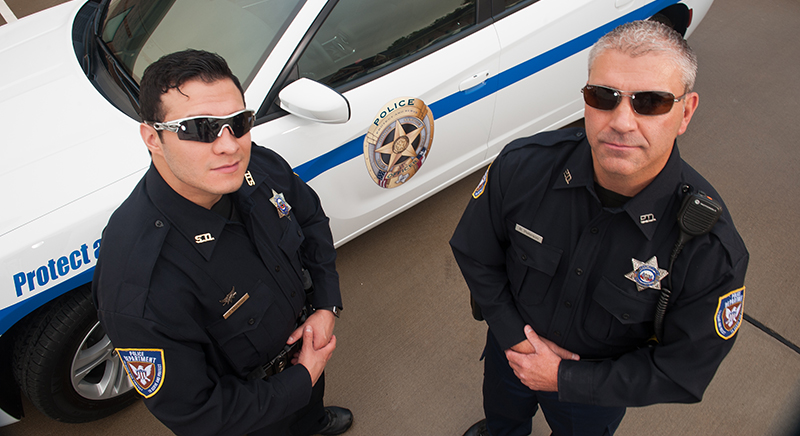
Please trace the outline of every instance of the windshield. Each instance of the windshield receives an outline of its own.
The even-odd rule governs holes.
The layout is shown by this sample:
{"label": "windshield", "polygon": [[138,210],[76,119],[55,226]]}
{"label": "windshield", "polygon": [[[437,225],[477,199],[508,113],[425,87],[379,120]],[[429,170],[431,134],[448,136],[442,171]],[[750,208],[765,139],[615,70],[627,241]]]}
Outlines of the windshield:
{"label": "windshield", "polygon": [[233,72],[246,88],[305,0],[111,0],[99,35],[129,74],[139,82],[146,67],[163,55],[189,48],[200,49],[216,53],[225,58]]}

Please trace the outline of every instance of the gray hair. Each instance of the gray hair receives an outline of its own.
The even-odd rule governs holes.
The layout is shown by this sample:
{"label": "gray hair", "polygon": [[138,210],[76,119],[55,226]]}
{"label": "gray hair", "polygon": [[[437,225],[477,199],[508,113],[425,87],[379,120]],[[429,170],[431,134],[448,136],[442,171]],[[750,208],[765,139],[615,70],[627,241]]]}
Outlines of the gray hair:
{"label": "gray hair", "polygon": [[632,57],[637,57],[652,53],[663,53],[671,57],[680,73],[685,92],[692,91],[695,83],[697,70],[697,58],[693,51],[684,38],[677,32],[663,24],[650,20],[629,22],[621,25],[599,39],[590,50],[588,66],[590,73],[596,58],[608,50],[617,50]]}

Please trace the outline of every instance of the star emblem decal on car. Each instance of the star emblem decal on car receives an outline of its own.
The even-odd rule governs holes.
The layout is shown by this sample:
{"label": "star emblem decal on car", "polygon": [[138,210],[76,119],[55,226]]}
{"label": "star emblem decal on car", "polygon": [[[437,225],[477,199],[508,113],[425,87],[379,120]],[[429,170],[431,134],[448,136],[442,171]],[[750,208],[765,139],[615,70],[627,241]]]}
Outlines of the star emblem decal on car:
{"label": "star emblem decal on car", "polygon": [[389,155],[389,160],[387,167],[391,169],[401,157],[416,157],[418,151],[414,148],[413,143],[422,131],[422,127],[416,128],[407,134],[400,120],[395,122],[394,135],[394,141],[375,150],[383,155]]}

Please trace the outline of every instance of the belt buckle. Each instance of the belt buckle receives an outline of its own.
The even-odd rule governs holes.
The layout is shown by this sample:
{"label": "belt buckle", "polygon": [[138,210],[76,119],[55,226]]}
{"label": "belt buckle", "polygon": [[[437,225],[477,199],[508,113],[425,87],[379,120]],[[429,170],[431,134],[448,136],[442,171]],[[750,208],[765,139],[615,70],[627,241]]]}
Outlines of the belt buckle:
{"label": "belt buckle", "polygon": [[288,363],[288,359],[286,355],[287,354],[281,353],[282,354],[278,356],[278,361],[276,362],[277,368],[275,369],[276,373],[276,374],[282,372],[287,367]]}

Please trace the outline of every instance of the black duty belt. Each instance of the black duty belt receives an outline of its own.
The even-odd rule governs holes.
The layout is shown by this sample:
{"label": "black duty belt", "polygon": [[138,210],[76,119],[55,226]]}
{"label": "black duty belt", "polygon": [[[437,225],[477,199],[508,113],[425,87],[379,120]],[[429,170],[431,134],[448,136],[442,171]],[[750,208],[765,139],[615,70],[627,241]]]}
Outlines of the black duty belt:
{"label": "black duty belt", "polygon": [[[259,366],[249,373],[246,378],[248,381],[258,379],[266,379],[271,376],[279,373],[291,366],[291,360],[295,353],[299,352],[302,346],[303,339],[301,338],[291,345],[286,345],[280,353],[267,363]],[[305,323],[308,315],[312,312],[308,306],[305,306],[299,315],[294,327],[296,328]]]}
{"label": "black duty belt", "polygon": [[291,365],[291,360],[294,354],[299,351],[302,346],[302,337],[298,341],[290,345],[286,345],[282,351],[274,358],[270,362],[258,367],[248,374],[247,380],[266,379],[271,376],[280,373]]}

